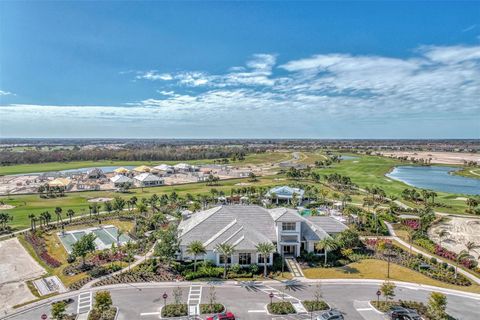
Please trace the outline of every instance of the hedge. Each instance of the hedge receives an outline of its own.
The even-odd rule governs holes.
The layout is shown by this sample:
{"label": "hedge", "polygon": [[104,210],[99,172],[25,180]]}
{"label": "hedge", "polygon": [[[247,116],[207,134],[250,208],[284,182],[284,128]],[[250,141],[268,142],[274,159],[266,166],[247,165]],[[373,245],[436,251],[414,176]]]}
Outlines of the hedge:
{"label": "hedge", "polygon": [[187,316],[188,314],[188,309],[187,304],[168,304],[162,308],[161,316],[164,317],[174,317]]}
{"label": "hedge", "polygon": [[325,310],[329,309],[329,306],[325,301],[321,300],[307,300],[302,302],[305,308],[308,312],[318,311]]}
{"label": "hedge", "polygon": [[290,314],[295,313],[295,310],[293,306],[290,302],[284,302],[286,301],[282,302],[277,302],[269,303],[267,309],[268,307],[268,311],[272,314]]}
{"label": "hedge", "polygon": [[222,304],[218,303],[213,303],[215,304],[200,304],[200,313],[203,314],[207,314],[218,313],[223,312],[225,308],[224,307]]}

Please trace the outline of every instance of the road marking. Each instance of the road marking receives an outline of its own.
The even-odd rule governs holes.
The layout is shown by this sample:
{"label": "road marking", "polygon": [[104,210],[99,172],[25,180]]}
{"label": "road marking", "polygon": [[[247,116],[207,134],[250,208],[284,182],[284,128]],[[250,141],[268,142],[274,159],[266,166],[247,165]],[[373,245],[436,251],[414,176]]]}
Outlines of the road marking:
{"label": "road marking", "polygon": [[355,310],[359,311],[364,311],[373,310],[373,308],[359,308]]}
{"label": "road marking", "polygon": [[188,314],[191,315],[195,315],[195,316],[200,314],[200,306],[202,291],[202,286],[198,285],[194,285],[190,286],[189,291],[187,302],[188,308]]}
{"label": "road marking", "polygon": [[90,311],[92,307],[92,293],[90,292],[87,292],[79,294],[78,299],[77,310],[77,314],[86,313]]}
{"label": "road marking", "polygon": [[268,311],[264,310],[248,310],[248,313],[265,313]]}
{"label": "road marking", "polygon": [[145,316],[154,315],[158,315],[161,313],[159,312],[150,312],[146,313],[140,313],[140,316]]}

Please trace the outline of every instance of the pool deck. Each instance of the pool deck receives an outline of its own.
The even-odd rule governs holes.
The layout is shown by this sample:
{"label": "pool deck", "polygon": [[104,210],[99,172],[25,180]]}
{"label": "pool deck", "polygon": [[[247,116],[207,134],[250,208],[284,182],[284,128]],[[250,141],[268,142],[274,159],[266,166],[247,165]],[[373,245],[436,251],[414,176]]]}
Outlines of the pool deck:
{"label": "pool deck", "polygon": [[[115,230],[115,234],[117,232],[117,228],[112,225],[107,225],[99,227],[90,227],[92,228],[74,230],[62,232],[57,232],[57,235],[65,250],[70,254],[72,250],[71,247],[75,243],[82,237],[87,234],[93,233],[97,236],[95,240],[95,244],[98,250],[102,250],[111,247],[111,244],[117,242],[116,236],[111,231]],[[126,235],[122,235],[120,240],[120,244],[124,244],[132,239]],[[67,236],[73,237],[73,241],[71,244],[66,241]],[[104,237],[102,240],[102,235]]]}

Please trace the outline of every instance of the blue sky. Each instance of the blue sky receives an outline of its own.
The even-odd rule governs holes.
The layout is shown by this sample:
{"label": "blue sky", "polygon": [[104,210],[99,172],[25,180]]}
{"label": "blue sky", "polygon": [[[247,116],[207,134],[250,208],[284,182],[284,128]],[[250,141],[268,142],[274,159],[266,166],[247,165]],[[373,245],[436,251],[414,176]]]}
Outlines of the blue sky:
{"label": "blue sky", "polygon": [[480,2],[462,2],[134,2],[0,2],[0,137],[134,137],[169,138],[480,138]]}

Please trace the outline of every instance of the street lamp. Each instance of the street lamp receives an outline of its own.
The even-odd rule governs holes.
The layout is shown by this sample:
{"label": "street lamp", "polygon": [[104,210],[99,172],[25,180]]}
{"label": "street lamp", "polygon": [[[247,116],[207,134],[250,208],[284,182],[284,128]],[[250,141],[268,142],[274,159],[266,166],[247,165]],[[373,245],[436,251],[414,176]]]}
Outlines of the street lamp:
{"label": "street lamp", "polygon": [[379,306],[379,300],[381,293],[380,289],[379,291],[378,289],[376,293],[377,297],[377,309]]}
{"label": "street lamp", "polygon": [[271,291],[269,295],[270,301],[270,305],[272,305],[273,297],[274,297],[274,293],[272,292]]}
{"label": "street lamp", "polygon": [[168,297],[167,293],[165,292],[162,297],[163,297],[164,301],[164,307],[166,307],[166,301]]}

